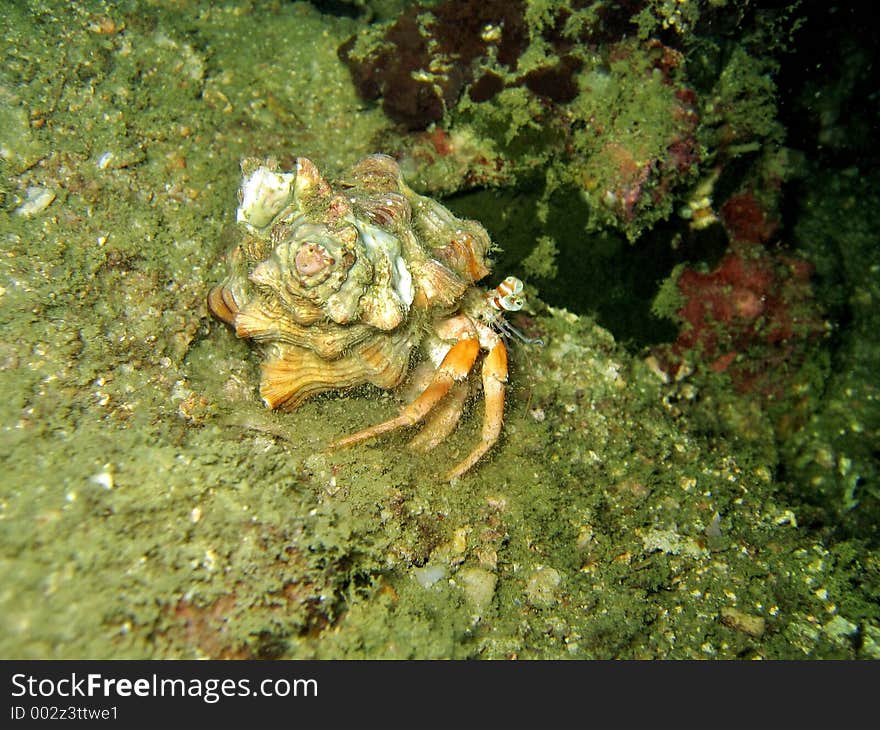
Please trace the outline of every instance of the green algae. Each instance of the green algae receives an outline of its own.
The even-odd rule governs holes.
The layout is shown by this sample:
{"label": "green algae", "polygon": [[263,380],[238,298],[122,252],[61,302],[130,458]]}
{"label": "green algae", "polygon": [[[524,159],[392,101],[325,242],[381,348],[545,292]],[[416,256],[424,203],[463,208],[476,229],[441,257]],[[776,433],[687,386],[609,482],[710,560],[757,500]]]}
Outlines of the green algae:
{"label": "green algae", "polygon": [[[395,413],[397,399],[370,389],[314,399],[289,415],[266,412],[256,397],[257,361],[246,346],[205,314],[203,295],[222,275],[220,257],[231,237],[240,156],[311,156],[332,172],[373,150],[375,135],[392,133],[381,114],[360,104],[334,49],[357,28],[355,21],[322,16],[303,3],[274,8],[224,4],[31,2],[26,13],[4,5],[2,115],[16,132],[2,139],[0,317],[7,336],[0,346],[0,414],[3,468],[0,493],[0,655],[7,658],[189,658],[193,657],[344,658],[876,657],[878,561],[854,540],[824,545],[824,535],[799,526],[799,502],[775,475],[778,455],[758,438],[734,440],[693,413],[684,394],[666,385],[589,318],[539,306],[522,326],[547,341],[546,347],[513,347],[509,405],[502,442],[474,473],[449,486],[438,475],[477,440],[482,406],[476,402],[460,429],[431,456],[410,454],[403,433],[348,451],[327,453],[326,442]],[[33,218],[14,214],[32,185],[54,190],[57,199]],[[747,633],[722,610],[732,608],[764,622],[762,633]],[[864,456],[835,442],[834,448],[867,474]],[[708,414],[719,397],[707,385],[701,399]],[[734,400],[728,401],[731,418],[749,419]]]}
{"label": "green algae", "polygon": [[826,389],[822,402],[803,428],[786,443],[786,460],[801,487],[799,493],[804,500],[820,505],[844,525],[848,531],[875,536],[880,519],[880,495],[876,487],[878,477],[876,451],[877,435],[880,428],[880,395],[877,391],[876,376],[880,355],[876,339],[879,261],[875,234],[879,225],[877,189],[853,168],[826,179],[826,185],[807,197],[795,232],[821,277],[820,294],[831,312],[839,316],[844,312],[850,322],[846,330],[838,333],[840,345],[833,358],[832,374],[824,384]]}

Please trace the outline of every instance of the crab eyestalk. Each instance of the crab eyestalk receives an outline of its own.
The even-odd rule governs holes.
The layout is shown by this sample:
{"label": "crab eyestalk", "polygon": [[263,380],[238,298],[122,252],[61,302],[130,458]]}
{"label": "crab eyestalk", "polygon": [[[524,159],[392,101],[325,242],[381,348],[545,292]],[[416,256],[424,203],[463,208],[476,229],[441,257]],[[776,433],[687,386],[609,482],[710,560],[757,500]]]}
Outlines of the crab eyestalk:
{"label": "crab eyestalk", "polygon": [[521,295],[523,288],[523,282],[515,276],[508,276],[496,287],[488,293],[489,302],[495,309],[507,312],[514,311],[518,311],[522,308],[524,301]]}
{"label": "crab eyestalk", "polygon": [[524,299],[521,295],[523,290],[523,282],[515,276],[508,276],[496,287],[487,293],[487,299],[491,307],[497,311],[497,315],[493,317],[491,323],[494,328],[502,334],[529,345],[544,346],[544,341],[539,338],[529,338],[507,321],[501,314],[508,312],[520,311],[524,304]]}

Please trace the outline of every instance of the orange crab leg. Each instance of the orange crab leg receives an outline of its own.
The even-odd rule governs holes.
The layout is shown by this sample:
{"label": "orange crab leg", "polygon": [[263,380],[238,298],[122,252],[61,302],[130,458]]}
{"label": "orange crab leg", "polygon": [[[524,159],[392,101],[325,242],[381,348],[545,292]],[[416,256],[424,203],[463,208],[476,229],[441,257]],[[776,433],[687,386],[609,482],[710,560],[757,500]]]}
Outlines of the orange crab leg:
{"label": "orange crab leg", "polygon": [[345,437],[330,444],[330,448],[349,446],[372,438],[395,429],[416,424],[445,396],[456,381],[464,380],[468,375],[480,350],[479,340],[475,338],[466,338],[455,343],[446,354],[430,383],[418,397],[403,408],[397,417]]}
{"label": "orange crab leg", "polygon": [[505,385],[508,375],[506,346],[499,340],[489,352],[484,361],[481,373],[484,393],[485,411],[480,442],[469,455],[446,474],[446,479],[450,481],[459,477],[469,470],[498,440],[502,426],[505,395]]}
{"label": "orange crab leg", "polygon": [[409,443],[409,448],[421,452],[427,452],[433,449],[452,432],[460,419],[468,392],[467,384],[462,382],[454,384],[446,398],[433,410],[421,431],[414,436]]}

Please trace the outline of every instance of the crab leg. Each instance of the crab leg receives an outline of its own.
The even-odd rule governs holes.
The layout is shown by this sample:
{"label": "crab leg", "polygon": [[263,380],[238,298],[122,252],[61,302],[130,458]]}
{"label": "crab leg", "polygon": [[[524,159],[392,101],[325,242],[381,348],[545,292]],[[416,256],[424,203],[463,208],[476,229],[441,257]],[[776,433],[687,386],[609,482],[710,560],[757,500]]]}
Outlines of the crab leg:
{"label": "crab leg", "polygon": [[507,353],[504,343],[498,340],[484,360],[481,373],[484,393],[485,411],[480,442],[469,455],[446,474],[446,479],[450,481],[459,477],[471,468],[497,441],[502,427],[505,393],[505,385],[508,376]]}
{"label": "crab leg", "polygon": [[455,382],[466,379],[480,350],[479,339],[470,337],[458,341],[450,348],[433,377],[432,381],[418,397],[403,408],[397,417],[345,437],[330,444],[330,448],[344,447],[358,443],[395,429],[416,424],[446,395]]}
{"label": "crab leg", "polygon": [[427,452],[433,449],[452,432],[460,419],[468,392],[467,383],[455,383],[446,397],[433,411],[420,432],[415,435],[409,443],[409,448],[421,452]]}

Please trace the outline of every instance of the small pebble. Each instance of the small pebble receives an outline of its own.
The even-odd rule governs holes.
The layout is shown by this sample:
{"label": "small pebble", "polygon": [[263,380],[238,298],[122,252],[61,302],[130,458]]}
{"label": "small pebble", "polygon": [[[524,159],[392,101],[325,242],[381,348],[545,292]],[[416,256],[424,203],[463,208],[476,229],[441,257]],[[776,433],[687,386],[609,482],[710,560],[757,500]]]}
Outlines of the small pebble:
{"label": "small pebble", "polygon": [[528,602],[534,607],[545,608],[552,607],[557,602],[556,593],[558,587],[561,582],[561,575],[555,569],[548,567],[538,567],[528,579],[525,591]]}
{"label": "small pebble", "polygon": [[27,188],[25,201],[14,211],[15,214],[29,218],[37,215],[44,211],[56,199],[56,195],[51,189],[40,187],[32,186]]}
{"label": "small pebble", "polygon": [[763,617],[748,614],[737,609],[729,607],[723,607],[720,612],[720,617],[721,623],[730,628],[740,631],[756,638],[763,635],[765,628],[765,621]]}

